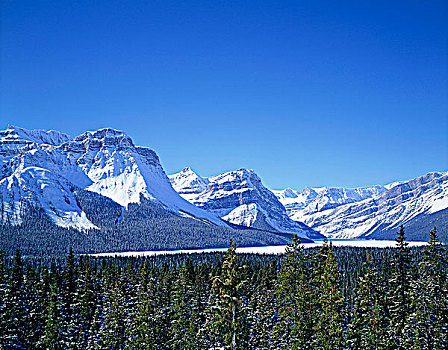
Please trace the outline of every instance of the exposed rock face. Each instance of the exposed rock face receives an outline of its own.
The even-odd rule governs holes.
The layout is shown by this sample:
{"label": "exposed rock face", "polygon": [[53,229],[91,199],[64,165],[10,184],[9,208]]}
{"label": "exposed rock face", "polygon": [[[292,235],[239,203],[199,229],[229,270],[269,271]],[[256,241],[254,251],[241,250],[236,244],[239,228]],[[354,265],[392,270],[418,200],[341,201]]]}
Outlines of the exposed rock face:
{"label": "exposed rock face", "polygon": [[187,167],[179,173],[169,176],[173,186],[181,196],[197,206],[212,212],[219,216],[224,220],[232,224],[289,233],[297,233],[300,237],[317,238],[323,237],[301,223],[295,222],[288,217],[284,207],[271,192],[262,184],[261,180],[253,170],[241,169],[206,178],[201,177]]}
{"label": "exposed rock face", "polygon": [[[420,223],[424,221],[424,217],[445,210],[448,206],[448,172],[433,172],[409,181],[396,182],[389,185],[350,189],[338,188],[307,188],[301,193],[289,189],[282,191],[273,191],[286,208],[290,217],[295,220],[305,223],[311,227],[329,237],[336,238],[348,238],[367,237],[380,235],[382,238],[393,238],[394,232],[400,224],[414,226],[413,221],[418,218]],[[388,236],[382,236],[380,232],[389,232]]]}
{"label": "exposed rock face", "polygon": [[301,215],[304,212],[313,213],[335,208],[344,204],[353,203],[375,196],[387,191],[387,186],[375,185],[377,186],[373,186],[358,188],[330,188],[326,187],[318,188],[313,188],[307,187],[300,193],[289,188],[281,191],[271,191],[276,195],[279,200],[285,207],[290,217],[296,219],[295,214]]}
{"label": "exposed rock face", "polygon": [[197,195],[205,190],[210,181],[206,178],[201,177],[194,172],[191,168],[187,167],[178,173],[173,175],[169,175],[170,181],[174,189],[184,198],[188,200],[190,199],[194,199]]}
{"label": "exposed rock face", "polygon": [[112,129],[104,129],[85,133],[72,139],[66,135],[54,131],[28,130],[10,126],[6,131],[0,131],[0,200],[2,204],[1,218],[2,222],[21,223],[24,204],[30,203],[36,206],[42,206],[53,221],[60,226],[88,229],[96,227],[88,219],[78,205],[74,193],[76,189],[85,189],[109,198],[124,207],[131,203],[139,203],[142,197],[160,203],[169,211],[182,215],[200,218],[221,226],[227,226],[220,218],[196,207],[180,197],[172,187],[161,165],[157,154],[149,148],[135,146],[130,138],[122,132]]}
{"label": "exposed rock face", "polygon": [[227,223],[283,233],[295,233],[304,238],[320,238],[322,234],[334,238],[378,237],[392,238],[395,230],[401,224],[414,227],[416,231],[436,221],[439,226],[448,227],[448,220],[444,214],[448,208],[448,172],[435,172],[407,181],[397,182],[387,185],[349,189],[343,188],[305,188],[301,193],[289,188],[282,191],[269,191],[253,170],[241,169],[206,178],[198,175],[188,168],[168,178],[165,173],[155,152],[150,148],[135,146],[129,136],[119,130],[105,129],[84,133],[74,138],[56,131],[28,130],[16,127],[10,127],[0,133],[0,222],[16,225],[23,221],[24,211],[27,205],[42,207],[53,222],[60,226],[81,229],[89,229],[98,227],[98,220],[95,225],[79,204],[79,190],[94,192],[113,201],[124,211],[132,203],[141,203],[142,199],[159,204],[169,212],[226,227]]}

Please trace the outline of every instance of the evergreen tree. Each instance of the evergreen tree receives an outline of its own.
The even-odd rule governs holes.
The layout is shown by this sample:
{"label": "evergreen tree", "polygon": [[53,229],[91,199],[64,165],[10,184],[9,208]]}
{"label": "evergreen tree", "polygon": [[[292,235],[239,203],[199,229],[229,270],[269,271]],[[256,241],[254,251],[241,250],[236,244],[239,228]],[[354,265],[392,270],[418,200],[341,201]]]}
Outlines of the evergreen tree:
{"label": "evergreen tree", "polygon": [[275,330],[279,330],[279,327],[276,327],[278,323],[278,318],[276,300],[274,292],[274,285],[276,277],[276,270],[272,266],[267,266],[261,270],[261,276],[255,283],[255,290],[251,297],[248,317],[250,324],[250,333],[249,348],[264,350],[270,349],[279,345],[275,338]]}
{"label": "evergreen tree", "polygon": [[355,349],[385,349],[385,337],[384,330],[387,326],[385,318],[384,305],[384,292],[382,289],[384,284],[373,264],[373,259],[367,250],[366,255],[366,262],[364,262],[364,270],[359,274],[358,281],[355,293],[355,302],[353,312],[348,330],[348,336],[347,347]]}
{"label": "evergreen tree", "polygon": [[208,315],[208,306],[210,291],[210,278],[213,274],[210,273],[210,266],[206,263],[201,263],[198,268],[195,278],[195,284],[194,293],[192,301],[192,305],[198,325],[198,330],[195,338],[192,344],[193,348],[199,349],[208,347],[209,336],[208,331],[205,326]]}
{"label": "evergreen tree", "polygon": [[7,319],[8,315],[7,308],[7,292],[8,278],[7,273],[5,267],[5,261],[4,252],[0,249],[0,346],[6,345],[8,337],[8,323]]}
{"label": "evergreen tree", "polygon": [[104,318],[98,333],[95,337],[97,338],[95,344],[94,349],[111,349],[116,350],[123,349],[125,345],[125,312],[129,312],[125,307],[125,302],[122,290],[117,282],[113,290],[112,290],[106,294],[104,304]]}
{"label": "evergreen tree", "polygon": [[26,308],[27,312],[25,321],[27,326],[26,327],[27,332],[25,336],[27,346],[33,348],[37,345],[42,334],[43,322],[43,310],[41,307],[39,289],[37,288],[39,281],[32,266],[28,265],[24,283],[25,287],[26,303]]}
{"label": "evergreen tree", "polygon": [[76,283],[77,279],[76,274],[76,269],[74,256],[72,248],[70,247],[69,252],[63,274],[61,318],[60,326],[61,328],[63,346],[67,349],[74,349],[78,347],[78,340],[80,331],[79,316],[78,318],[79,310],[79,297]]}
{"label": "evergreen tree", "polygon": [[410,338],[414,336],[413,331],[409,326],[408,321],[412,311],[411,282],[411,258],[408,244],[405,240],[405,235],[404,226],[401,224],[400,229],[397,233],[395,253],[392,262],[392,271],[391,278],[389,282],[389,311],[391,320],[389,336],[389,342],[390,346],[400,349],[405,349]]}
{"label": "evergreen tree", "polygon": [[238,265],[236,250],[237,246],[235,242],[231,240],[227,251],[223,259],[221,273],[212,277],[212,286],[209,305],[209,317],[207,320],[207,328],[211,334],[211,347],[222,347],[226,349],[244,349],[247,340],[244,333],[247,329],[242,312],[243,308],[243,298],[246,281],[242,279],[242,272],[243,266]]}
{"label": "evergreen tree", "polygon": [[26,317],[26,297],[24,288],[24,279],[23,266],[20,253],[18,246],[15,253],[13,265],[10,276],[5,298],[6,310],[6,315],[5,319],[6,325],[5,347],[10,349],[19,348],[24,348],[27,346],[26,341],[27,326],[25,321]]}
{"label": "evergreen tree", "polygon": [[[311,347],[312,327],[312,295],[308,283],[311,275],[305,265],[305,259],[302,246],[300,240],[294,234],[293,243],[287,245],[284,258],[282,259],[281,266],[275,287],[275,291],[279,313],[279,322],[276,327],[280,327],[276,333],[279,346],[286,346],[295,349],[306,349]],[[282,336],[287,336],[285,340],[281,340]]]}
{"label": "evergreen tree", "polygon": [[79,295],[79,303],[78,312],[79,334],[77,342],[77,348],[85,348],[87,344],[89,332],[96,310],[96,300],[91,266],[87,256],[84,260],[80,260],[78,277]]}
{"label": "evergreen tree", "polygon": [[173,310],[172,307],[172,291],[173,277],[168,266],[165,263],[160,272],[154,291],[152,320],[154,329],[153,333],[154,341],[157,347],[161,349],[168,349],[168,347],[170,336],[171,322]]}
{"label": "evergreen tree", "polygon": [[65,349],[62,345],[61,322],[61,300],[58,288],[57,283],[56,277],[54,271],[50,275],[49,297],[47,308],[45,313],[46,313],[45,325],[42,336],[39,342],[39,347],[43,349]]}
{"label": "evergreen tree", "polygon": [[134,324],[129,331],[128,347],[131,348],[137,349],[156,348],[157,337],[155,333],[155,324],[153,316],[156,308],[153,302],[153,298],[155,294],[155,280],[153,276],[150,276],[146,263],[144,263],[139,270],[137,282],[138,293],[138,297],[134,312]]}
{"label": "evergreen tree", "polygon": [[179,274],[175,282],[173,293],[173,315],[171,323],[171,333],[170,344],[173,349],[194,349],[194,339],[198,331],[198,320],[193,302],[194,294],[194,283],[195,273],[193,265],[190,259],[187,259],[180,269]]}
{"label": "evergreen tree", "polygon": [[314,311],[315,317],[313,340],[313,347],[317,349],[337,349],[342,348],[343,337],[342,336],[342,326],[343,322],[342,313],[343,299],[340,287],[338,266],[334,256],[334,251],[331,243],[324,241],[323,245],[320,249],[317,255],[316,277],[316,288],[314,296],[316,303]]}
{"label": "evergreen tree", "polygon": [[413,299],[415,307],[410,323],[413,325],[415,332],[415,341],[412,343],[423,349],[442,349],[446,343],[444,335],[447,324],[446,311],[445,307],[446,303],[446,293],[444,293],[443,286],[446,275],[442,273],[443,253],[444,249],[439,241],[435,227],[430,233],[430,238],[428,244],[423,251],[423,259],[419,266],[419,277],[413,284]]}

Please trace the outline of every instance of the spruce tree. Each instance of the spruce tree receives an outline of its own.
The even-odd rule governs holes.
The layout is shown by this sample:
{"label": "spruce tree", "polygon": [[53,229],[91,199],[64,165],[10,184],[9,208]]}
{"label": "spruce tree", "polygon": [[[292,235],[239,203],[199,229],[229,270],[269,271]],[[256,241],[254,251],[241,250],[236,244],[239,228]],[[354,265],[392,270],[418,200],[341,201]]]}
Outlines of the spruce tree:
{"label": "spruce tree", "polygon": [[246,281],[242,279],[242,269],[245,267],[238,265],[236,250],[237,246],[235,242],[231,240],[227,251],[223,259],[221,273],[212,277],[212,285],[209,304],[209,315],[206,326],[211,335],[210,344],[211,347],[221,347],[227,349],[244,349],[247,340],[245,332],[247,328],[242,312],[243,308],[243,303],[244,289]]}
{"label": "spruce tree", "polygon": [[287,336],[286,340],[277,339],[279,346],[290,346],[294,349],[306,349],[311,348],[311,341],[313,324],[312,323],[312,298],[311,291],[309,287],[309,280],[311,276],[305,265],[305,259],[302,244],[295,234],[293,240],[294,241],[286,246],[285,256],[282,260],[280,269],[275,287],[275,291],[279,313],[279,322],[276,327],[280,327],[276,333],[278,338],[283,336]]}
{"label": "spruce tree", "polygon": [[170,345],[172,349],[193,349],[194,339],[198,330],[197,318],[196,311],[192,302],[194,295],[194,283],[195,273],[193,265],[190,259],[187,259],[180,269],[179,273],[174,285],[173,294],[173,315],[171,323],[171,330]]}
{"label": "spruce tree", "polygon": [[385,349],[385,336],[384,331],[387,325],[384,315],[384,299],[383,282],[378,273],[372,257],[367,250],[366,255],[366,260],[363,265],[364,269],[359,273],[357,286],[355,292],[355,301],[352,315],[348,329],[348,334],[347,347],[357,349]]}
{"label": "spruce tree", "polygon": [[76,349],[80,331],[80,327],[78,313],[79,315],[79,297],[76,283],[77,279],[76,272],[75,260],[72,248],[70,247],[63,274],[61,318],[60,324],[62,335],[62,340],[63,346],[67,349]]}
{"label": "spruce tree", "polygon": [[436,226],[430,233],[430,238],[428,244],[423,251],[423,259],[419,265],[419,277],[413,284],[413,299],[415,307],[410,322],[413,326],[415,331],[414,335],[416,340],[413,343],[424,349],[443,349],[445,342],[444,335],[447,324],[445,305],[446,294],[444,293],[443,286],[446,275],[442,273],[443,256],[444,249],[437,236]]}
{"label": "spruce tree", "polygon": [[278,318],[276,299],[274,292],[274,286],[276,278],[276,270],[272,269],[272,266],[267,266],[260,271],[260,277],[255,282],[255,289],[250,300],[250,304],[248,317],[250,324],[250,331],[249,348],[254,349],[267,350],[278,346],[274,332],[277,328]]}
{"label": "spruce tree", "polygon": [[27,345],[25,340],[27,331],[27,326],[25,321],[26,317],[26,308],[24,278],[23,266],[20,253],[18,246],[15,253],[13,265],[7,288],[5,297],[6,301],[6,326],[5,347],[10,349],[19,348],[26,348]]}
{"label": "spruce tree", "polygon": [[410,251],[408,244],[405,240],[405,235],[404,226],[401,224],[400,229],[397,233],[395,253],[392,262],[392,268],[391,277],[389,283],[389,294],[388,299],[390,318],[391,318],[389,332],[389,346],[401,349],[405,349],[408,342],[413,333],[409,326],[408,321],[412,311],[411,282],[411,258]]}
{"label": "spruce tree", "polygon": [[104,306],[104,318],[98,333],[96,336],[96,349],[111,349],[116,350],[123,349],[125,345],[125,312],[130,312],[125,307],[125,302],[122,290],[117,282],[113,290],[109,291],[105,297]]}
{"label": "spruce tree", "polygon": [[24,283],[25,287],[26,303],[26,308],[27,312],[25,321],[27,325],[26,328],[27,331],[25,336],[27,347],[35,348],[42,334],[43,323],[43,310],[41,307],[39,290],[38,288],[39,284],[38,275],[36,275],[32,266],[28,265]]}
{"label": "spruce tree", "polygon": [[50,281],[47,308],[45,314],[46,314],[45,325],[42,336],[39,342],[39,347],[43,349],[64,349],[64,346],[62,346],[61,321],[62,323],[61,312],[61,300],[59,291],[57,286],[57,282],[55,272],[52,272],[50,276]]}
{"label": "spruce tree", "polygon": [[7,319],[8,315],[7,308],[7,292],[8,278],[7,273],[5,267],[5,259],[3,250],[0,250],[0,346],[6,345],[8,337],[7,330],[8,332],[8,323]]}
{"label": "spruce tree", "polygon": [[343,343],[342,328],[343,321],[342,312],[343,301],[339,278],[339,271],[337,263],[335,259],[332,243],[324,242],[323,246],[319,249],[316,259],[317,264],[315,267],[316,272],[315,277],[315,282],[316,288],[314,296],[316,302],[314,312],[315,318],[314,323],[313,346],[316,349],[337,349],[342,348]]}
{"label": "spruce tree", "polygon": [[78,280],[79,296],[78,294],[79,305],[77,309],[78,313],[77,315],[79,326],[79,334],[77,342],[79,348],[85,348],[87,345],[89,331],[96,311],[96,302],[92,272],[92,268],[89,260],[86,256],[85,260],[80,260],[78,276]]}

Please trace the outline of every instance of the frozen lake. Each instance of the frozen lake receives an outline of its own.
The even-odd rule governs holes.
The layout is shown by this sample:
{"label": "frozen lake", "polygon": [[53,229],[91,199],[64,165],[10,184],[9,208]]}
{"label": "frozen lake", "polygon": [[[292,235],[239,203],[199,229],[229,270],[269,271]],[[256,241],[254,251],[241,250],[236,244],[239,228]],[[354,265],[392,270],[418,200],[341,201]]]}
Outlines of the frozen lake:
{"label": "frozen lake", "polygon": [[[154,251],[139,251],[91,254],[93,256],[152,256],[174,254],[180,254],[185,253],[189,254],[193,253],[224,252],[228,248],[208,248],[206,249],[190,249],[176,250]],[[334,246],[372,247],[383,248],[395,246],[396,242],[393,240],[331,240]],[[285,252],[285,245],[281,246],[270,246],[248,247],[243,247],[237,248],[237,252],[242,253],[274,254],[281,254]],[[317,247],[322,245],[324,241],[315,241],[315,243],[308,243],[302,244],[307,248]],[[421,246],[426,244],[426,242],[409,242],[409,246]]]}

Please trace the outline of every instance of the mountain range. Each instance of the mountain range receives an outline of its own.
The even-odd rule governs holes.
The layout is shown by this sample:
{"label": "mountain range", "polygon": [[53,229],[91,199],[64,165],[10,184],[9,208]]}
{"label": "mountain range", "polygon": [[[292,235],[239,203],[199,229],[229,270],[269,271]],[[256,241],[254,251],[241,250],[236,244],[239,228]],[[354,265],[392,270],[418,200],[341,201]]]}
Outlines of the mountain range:
{"label": "mountain range", "polygon": [[399,224],[406,224],[410,238],[419,239],[431,225],[436,224],[446,236],[448,211],[448,172],[430,173],[412,180],[361,188],[306,188],[300,192],[290,189],[271,191],[264,186],[259,176],[252,170],[240,169],[209,177],[201,177],[188,167],[178,173],[167,176],[154,149],[134,145],[132,139],[123,132],[110,128],[86,132],[74,138],[56,131],[32,130],[9,126],[6,130],[0,132],[0,233],[2,240],[1,249],[10,250],[16,245],[23,246],[31,254],[38,250],[46,252],[65,251],[69,244],[81,252],[189,248],[200,248],[227,245],[230,238],[236,238],[241,245],[285,244],[295,233],[304,241],[324,238],[392,238]]}
{"label": "mountain range", "polygon": [[294,220],[303,222],[329,238],[392,238],[400,225],[402,224],[406,227],[409,237],[415,239],[426,239],[429,231],[433,226],[437,226],[441,234],[447,236],[448,212],[448,172],[432,172],[415,179],[388,184],[383,186],[379,185],[368,187],[348,189],[344,188],[306,188],[300,193],[290,189],[274,192],[285,207],[290,217]]}
{"label": "mountain range", "polygon": [[[285,220],[273,220],[269,217],[274,213],[286,212],[287,216],[295,222],[306,225],[329,238],[336,239],[393,239],[400,225],[405,225],[410,239],[425,240],[429,231],[436,225],[441,236],[448,237],[448,172],[433,172],[411,180],[396,182],[390,184],[356,188],[332,188],[328,187],[314,188],[307,187],[300,192],[289,188],[282,190],[268,191],[261,183],[258,176],[251,170],[241,169],[211,177],[201,177],[188,167],[180,172],[169,176],[174,189],[184,198],[199,207],[211,210],[226,221],[252,226],[261,225],[256,221],[268,222],[271,227],[288,232]],[[278,202],[273,201],[268,194],[269,191],[277,197]],[[278,201],[283,207],[283,211],[279,209]],[[276,214],[276,218],[282,217]]]}
{"label": "mountain range", "polygon": [[181,172],[169,176],[173,188],[184,198],[194,205],[220,217],[226,222],[237,225],[275,231],[289,233],[298,233],[300,237],[304,235],[309,238],[324,238],[319,233],[315,232],[302,223],[291,219],[287,214],[285,208],[271,191],[264,186],[260,178],[253,170],[241,169],[224,173],[216,176],[205,178],[199,176],[189,168],[185,168]]}
{"label": "mountain range", "polygon": [[[9,125],[6,130],[0,132],[0,221],[1,249],[11,252],[17,244],[27,253],[54,253],[65,251],[72,245],[77,252],[90,252],[213,247],[227,246],[230,239],[234,238],[242,245],[285,244],[292,236],[292,232],[284,232],[270,228],[252,228],[225,221],[213,212],[196,206],[184,199],[173,189],[156,153],[149,148],[136,146],[125,133],[110,128],[84,133],[74,138],[55,131],[29,130]],[[303,224],[297,224],[297,234],[305,241],[311,241],[309,237],[323,237],[315,231]]]}

